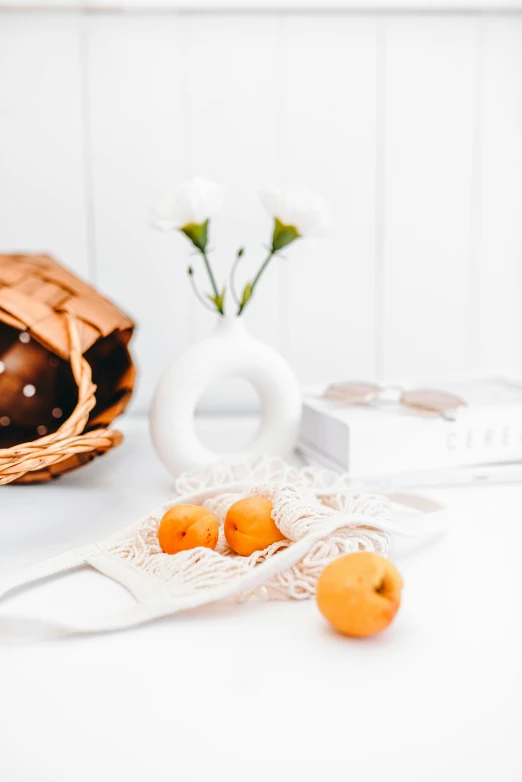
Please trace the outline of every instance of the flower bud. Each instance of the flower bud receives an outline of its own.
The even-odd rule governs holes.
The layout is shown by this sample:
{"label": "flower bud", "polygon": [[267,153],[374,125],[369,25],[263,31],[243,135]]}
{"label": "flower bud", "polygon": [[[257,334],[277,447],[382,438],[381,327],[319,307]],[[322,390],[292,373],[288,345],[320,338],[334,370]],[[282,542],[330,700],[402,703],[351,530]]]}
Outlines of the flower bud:
{"label": "flower bud", "polygon": [[275,253],[291,243],[296,239],[300,237],[300,235],[296,227],[292,225],[285,225],[277,218],[274,219],[274,228],[272,242],[272,251]]}
{"label": "flower bud", "polygon": [[206,249],[208,238],[208,220],[200,224],[189,223],[181,227],[180,231],[186,235],[198,249],[204,252]]}

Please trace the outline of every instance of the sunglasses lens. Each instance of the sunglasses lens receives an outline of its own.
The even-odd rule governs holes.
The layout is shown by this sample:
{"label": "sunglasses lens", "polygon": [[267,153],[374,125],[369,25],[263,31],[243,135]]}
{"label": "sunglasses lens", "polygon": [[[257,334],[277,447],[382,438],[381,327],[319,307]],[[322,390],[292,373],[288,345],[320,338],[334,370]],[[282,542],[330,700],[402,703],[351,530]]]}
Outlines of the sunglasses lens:
{"label": "sunglasses lens", "polygon": [[401,398],[401,403],[406,406],[427,414],[442,415],[450,411],[453,411],[466,404],[462,399],[455,395],[446,392],[433,390],[413,390],[404,393]]}
{"label": "sunglasses lens", "polygon": [[362,382],[347,382],[345,383],[339,383],[330,385],[323,394],[323,397],[332,401],[342,402],[344,404],[359,404],[363,403],[374,396],[379,392],[379,387],[374,384]]}

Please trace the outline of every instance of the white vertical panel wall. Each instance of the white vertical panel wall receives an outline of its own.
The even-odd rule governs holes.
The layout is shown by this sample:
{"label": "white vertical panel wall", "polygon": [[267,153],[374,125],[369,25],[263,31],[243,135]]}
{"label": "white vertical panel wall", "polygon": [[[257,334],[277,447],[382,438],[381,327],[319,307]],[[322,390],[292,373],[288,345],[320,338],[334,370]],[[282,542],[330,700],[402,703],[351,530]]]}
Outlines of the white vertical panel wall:
{"label": "white vertical panel wall", "polygon": [[288,16],[285,20],[285,42],[282,86],[284,163],[280,172],[284,184],[307,182],[330,200],[336,213],[336,222],[325,238],[295,246],[288,254],[288,288],[284,303],[287,309],[289,358],[299,369],[303,382],[347,376],[372,377],[376,369],[375,278],[377,102],[378,98],[377,64],[378,26],[374,19],[326,15],[321,17],[307,16]]}
{"label": "white vertical panel wall", "polygon": [[383,253],[383,363],[385,376],[430,376],[434,378],[469,369],[470,351],[470,301],[471,259],[470,254],[471,212],[473,173],[476,22],[473,18],[396,18],[387,25],[384,56],[386,85],[385,98]]}
{"label": "white vertical panel wall", "polygon": [[144,409],[165,358],[182,350],[190,342],[192,325],[190,301],[185,277],[186,255],[180,239],[153,232],[147,225],[148,205],[164,187],[165,181],[186,179],[191,173],[188,145],[189,134],[186,122],[186,100],[184,92],[184,32],[178,17],[115,17],[111,15],[87,18],[88,56],[85,64],[88,85],[94,210],[96,275],[99,287],[128,309],[138,322],[135,351],[140,371],[137,392],[138,404]]}
{"label": "white vertical panel wall", "polygon": [[481,76],[480,117],[481,126],[479,152],[480,182],[475,236],[476,262],[475,307],[473,325],[476,336],[476,362],[478,367],[486,366],[500,370],[522,367],[522,96],[522,19],[491,18],[481,28]]}
{"label": "white vertical panel wall", "polygon": [[[267,273],[246,317],[252,330],[287,354],[304,383],[343,378],[443,377],[466,371],[522,370],[522,314],[522,15],[462,14],[244,13],[106,12],[4,11],[0,13],[0,248],[50,251],[93,281],[135,316],[140,326],[134,347],[142,374],[134,409],[145,410],[160,372],[171,358],[212,327],[212,318],[191,297],[185,268],[193,261],[202,284],[205,280],[182,235],[158,234],[147,227],[147,206],[165,186],[198,173],[228,183],[226,209],[212,227],[213,258],[222,280],[238,246],[247,248],[237,276],[245,280],[261,262],[271,223],[258,204],[256,191],[266,183],[305,183],[325,193],[338,217],[331,233],[321,241],[296,243]],[[235,409],[252,401],[242,388],[213,389],[206,406]]]}
{"label": "white vertical panel wall", "polygon": [[81,60],[83,55],[82,18],[76,14],[0,14],[0,249],[51,251],[64,258],[75,271],[87,276],[89,270],[89,243],[85,193],[85,122]]}

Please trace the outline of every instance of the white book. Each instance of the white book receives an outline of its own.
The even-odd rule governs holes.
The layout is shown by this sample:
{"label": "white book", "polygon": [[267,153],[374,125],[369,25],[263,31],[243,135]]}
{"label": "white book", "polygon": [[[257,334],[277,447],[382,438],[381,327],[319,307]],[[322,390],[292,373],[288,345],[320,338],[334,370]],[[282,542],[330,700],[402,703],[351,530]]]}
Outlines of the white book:
{"label": "white book", "polygon": [[459,408],[453,420],[423,417],[402,406],[378,403],[367,406],[341,406],[321,398],[321,389],[305,394],[299,444],[303,452],[312,460],[362,479],[411,473],[420,474],[428,470],[445,470],[449,468],[505,464],[522,461],[522,381],[495,377],[453,382],[421,384],[414,386],[442,390],[456,394],[467,402],[467,407]]}

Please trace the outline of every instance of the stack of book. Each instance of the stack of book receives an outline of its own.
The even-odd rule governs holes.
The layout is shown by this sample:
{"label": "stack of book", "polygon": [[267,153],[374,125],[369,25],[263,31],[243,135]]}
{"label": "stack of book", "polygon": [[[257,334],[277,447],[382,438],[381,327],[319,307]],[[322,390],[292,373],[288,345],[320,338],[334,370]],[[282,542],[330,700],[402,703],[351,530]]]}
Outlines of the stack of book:
{"label": "stack of book", "polygon": [[522,479],[522,381],[493,377],[446,383],[423,383],[422,387],[447,391],[456,394],[467,402],[467,406],[458,409],[452,418],[435,417],[427,418],[397,404],[370,403],[366,405],[346,406],[322,398],[322,389],[313,389],[305,395],[299,447],[308,460],[347,473],[357,480],[361,479],[371,485],[423,485],[495,480]]}

